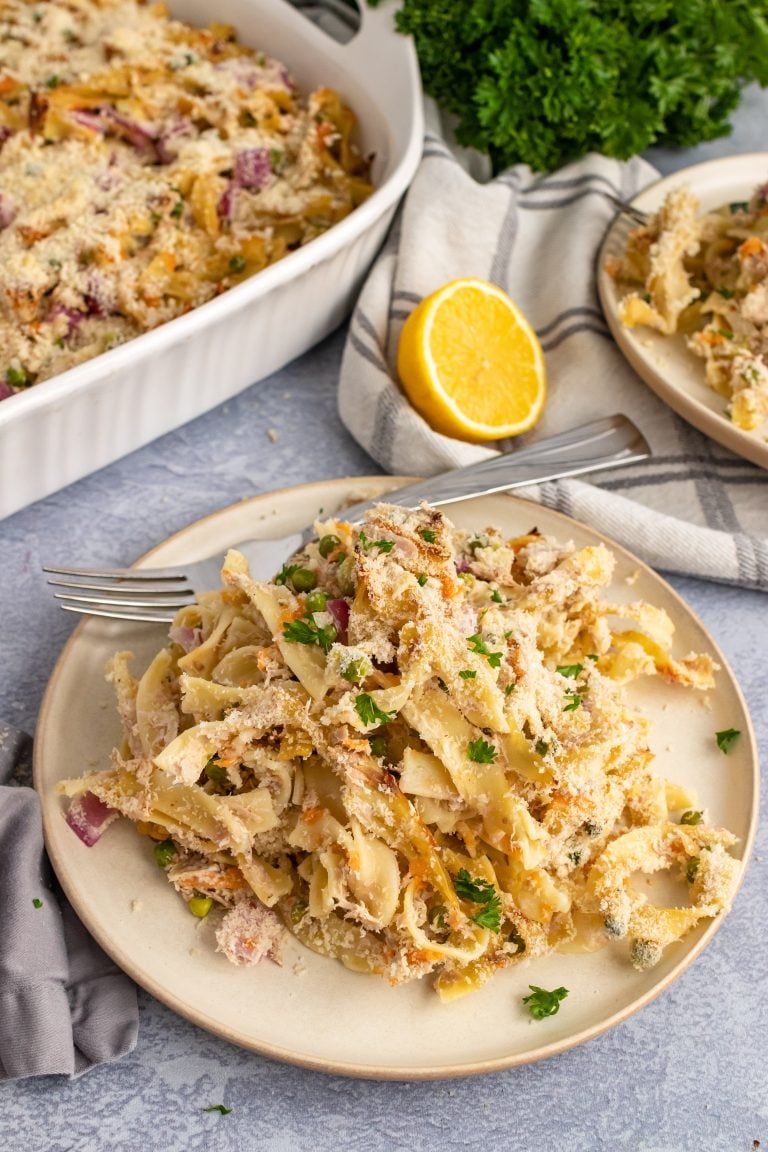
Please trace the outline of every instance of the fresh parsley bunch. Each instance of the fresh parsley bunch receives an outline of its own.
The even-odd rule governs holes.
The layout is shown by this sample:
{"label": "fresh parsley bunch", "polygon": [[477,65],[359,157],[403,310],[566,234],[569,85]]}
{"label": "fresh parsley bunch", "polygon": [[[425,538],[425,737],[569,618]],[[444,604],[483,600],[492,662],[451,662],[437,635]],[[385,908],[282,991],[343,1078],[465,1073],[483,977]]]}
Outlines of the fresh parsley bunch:
{"label": "fresh parsley bunch", "polygon": [[594,150],[623,160],[655,143],[686,147],[726,134],[743,86],[750,81],[768,85],[768,11],[765,0],[404,0],[395,20],[400,31],[414,36],[426,91],[458,118],[457,140],[490,154],[495,171],[521,161],[542,172]]}

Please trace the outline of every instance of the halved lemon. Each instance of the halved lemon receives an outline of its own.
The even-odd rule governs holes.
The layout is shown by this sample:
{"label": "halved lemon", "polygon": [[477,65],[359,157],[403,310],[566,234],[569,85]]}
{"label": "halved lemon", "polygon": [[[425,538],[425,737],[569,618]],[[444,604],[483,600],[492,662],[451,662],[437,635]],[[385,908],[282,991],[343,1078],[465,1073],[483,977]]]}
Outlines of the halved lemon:
{"label": "halved lemon", "polygon": [[514,436],[531,429],[541,415],[546,397],[546,378],[543,351],[534,331],[512,300],[498,287],[481,279],[463,278],[449,282],[421,302],[406,320],[399,340],[397,364],[401,385],[412,404],[436,431],[464,440],[483,441]]}

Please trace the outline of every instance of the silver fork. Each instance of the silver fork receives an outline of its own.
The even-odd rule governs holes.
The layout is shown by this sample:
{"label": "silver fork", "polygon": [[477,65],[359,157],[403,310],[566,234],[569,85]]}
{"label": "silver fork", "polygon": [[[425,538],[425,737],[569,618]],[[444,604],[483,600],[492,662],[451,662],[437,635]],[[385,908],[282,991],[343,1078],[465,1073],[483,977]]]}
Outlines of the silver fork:
{"label": "silver fork", "polygon": [[[342,510],[345,519],[355,523],[380,500],[415,509],[424,499],[436,506],[541,482],[632,464],[651,456],[651,450],[641,432],[623,415],[604,418],[483,462],[410,484],[373,500],[357,503]],[[220,585],[221,552],[206,559],[165,568],[127,569],[91,569],[45,566],[42,571],[58,576],[47,583],[70,591],[53,593],[63,609],[83,614],[146,622],[171,621],[180,607],[193,603],[198,593]],[[276,539],[255,539],[231,545],[245,555],[256,578],[269,579],[289,556],[298,551],[313,537],[310,528]]]}

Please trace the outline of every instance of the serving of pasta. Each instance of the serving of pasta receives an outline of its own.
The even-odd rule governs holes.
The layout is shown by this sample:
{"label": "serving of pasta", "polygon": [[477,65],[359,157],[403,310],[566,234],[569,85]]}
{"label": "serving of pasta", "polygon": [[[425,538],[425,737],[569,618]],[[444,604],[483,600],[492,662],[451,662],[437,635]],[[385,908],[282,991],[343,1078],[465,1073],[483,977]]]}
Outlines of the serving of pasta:
{"label": "serving of pasta", "polygon": [[[709,824],[690,793],[653,772],[648,719],[630,700],[628,686],[639,677],[658,677],[680,691],[704,692],[713,687],[716,666],[707,654],[673,655],[673,624],[663,610],[645,602],[617,603],[607,595],[615,560],[604,544],[577,548],[534,531],[510,539],[494,528],[467,533],[426,505],[416,513],[380,503],[360,528],[337,518],[316,525],[317,536],[269,582],[253,580],[243,555],[230,550],[222,568],[223,587],[179,612],[164,646],[137,680],[130,670],[131,653],[119,651],[108,665],[125,736],[109,767],[60,782],[58,793],[71,799],[66,821],[88,845],[119,815],[132,821],[192,914],[213,919],[218,950],[240,966],[279,956],[281,937],[290,932],[313,951],[397,984],[431,975],[440,998],[448,1001],[478,987],[499,970],[559,950],[621,949],[636,968],[648,969],[695,925],[727,908],[739,874],[732,833]],[[681,906],[659,906],[631,878],[663,870],[680,880],[688,892]]]}
{"label": "serving of pasta", "polygon": [[1,0],[0,5],[0,341],[0,400],[49,378],[203,304],[326,231],[370,195],[369,163],[351,142],[355,118],[336,91],[325,86],[303,96],[285,67],[261,51],[240,44],[233,28],[216,22],[199,29],[169,18],[164,5],[132,0]]}
{"label": "serving of pasta", "polygon": [[705,382],[726,399],[725,413],[736,428],[764,436],[768,417],[768,183],[756,188],[749,200],[730,204],[700,215],[698,200],[685,184],[673,189],[646,225],[632,228],[622,255],[608,260],[607,269],[623,294],[618,306],[618,320],[628,328],[649,327],[664,335],[683,334],[689,350],[704,361]]}

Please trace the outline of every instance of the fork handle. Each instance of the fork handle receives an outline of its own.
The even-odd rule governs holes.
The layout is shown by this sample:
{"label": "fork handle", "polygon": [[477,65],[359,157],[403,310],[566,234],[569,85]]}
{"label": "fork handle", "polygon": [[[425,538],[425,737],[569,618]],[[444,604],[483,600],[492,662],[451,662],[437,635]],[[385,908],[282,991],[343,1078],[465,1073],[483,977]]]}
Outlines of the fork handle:
{"label": "fork handle", "polygon": [[424,500],[435,506],[542,482],[631,464],[650,457],[651,450],[642,433],[626,416],[618,415],[603,418],[482,462],[434,476],[387,493],[375,500],[365,501],[344,509],[343,514],[346,520],[358,521],[365,512],[383,499],[391,503],[408,508],[416,508]]}

